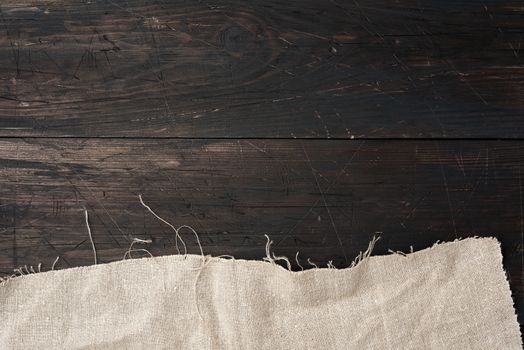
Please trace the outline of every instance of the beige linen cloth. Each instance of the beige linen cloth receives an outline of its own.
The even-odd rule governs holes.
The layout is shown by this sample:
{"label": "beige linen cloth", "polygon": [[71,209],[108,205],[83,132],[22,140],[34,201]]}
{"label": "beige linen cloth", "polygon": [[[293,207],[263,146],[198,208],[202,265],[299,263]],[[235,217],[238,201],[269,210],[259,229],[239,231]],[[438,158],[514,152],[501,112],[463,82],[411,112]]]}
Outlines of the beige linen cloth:
{"label": "beige linen cloth", "polygon": [[202,257],[197,255],[156,257],[122,261],[101,265],[32,274],[14,278],[0,285],[0,349],[355,349],[521,349],[521,338],[509,287],[501,263],[502,259],[499,243],[491,238],[469,239],[436,245],[431,248],[404,256],[396,254],[366,258],[355,267],[346,269],[314,269],[301,272],[291,272],[270,262],[237,260],[207,257],[202,268]]}

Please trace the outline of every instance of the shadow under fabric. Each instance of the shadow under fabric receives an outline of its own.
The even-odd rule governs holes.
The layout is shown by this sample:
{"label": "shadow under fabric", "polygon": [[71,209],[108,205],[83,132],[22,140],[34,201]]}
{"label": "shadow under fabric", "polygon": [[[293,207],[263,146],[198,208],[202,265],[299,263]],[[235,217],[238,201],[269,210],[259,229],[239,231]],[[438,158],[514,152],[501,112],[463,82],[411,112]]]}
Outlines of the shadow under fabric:
{"label": "shadow under fabric", "polygon": [[326,268],[292,272],[272,263],[190,255],[180,255],[126,260],[107,264],[30,274],[10,279],[0,285],[0,349],[323,349],[522,349],[521,337],[508,283],[502,265],[502,257],[498,241],[492,238],[469,238],[460,241],[438,244],[430,248],[404,256],[397,254],[364,258],[356,267],[338,270]]}

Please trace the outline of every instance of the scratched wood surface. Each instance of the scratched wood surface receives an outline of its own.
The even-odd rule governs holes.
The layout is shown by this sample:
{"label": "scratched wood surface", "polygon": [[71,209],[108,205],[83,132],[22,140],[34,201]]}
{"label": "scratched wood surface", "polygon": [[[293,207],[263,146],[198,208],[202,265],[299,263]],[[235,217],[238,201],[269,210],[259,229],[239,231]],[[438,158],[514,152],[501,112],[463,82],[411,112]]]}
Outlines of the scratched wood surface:
{"label": "scratched wood surface", "polygon": [[[524,219],[523,210],[524,66],[520,49],[524,30],[524,9],[519,1],[331,1],[311,0],[289,1],[68,1],[4,0],[0,7],[0,274],[9,275],[14,267],[42,264],[47,270],[59,255],[58,268],[93,264],[93,255],[83,216],[86,207],[100,263],[122,259],[133,237],[153,241],[143,247],[155,255],[175,253],[174,234],[139,205],[138,194],[163,217],[178,225],[187,224],[197,228],[205,253],[251,259],[263,258],[267,233],[275,242],[275,253],[294,257],[297,251],[304,267],[308,258],[321,266],[330,261],[343,268],[365,247],[375,233],[382,237],[374,252],[385,255],[390,250],[424,249],[437,241],[477,235],[498,237],[502,244],[504,262],[521,322],[524,318],[523,245]],[[199,252],[194,237],[188,232],[183,235],[191,253]]]}
{"label": "scratched wood surface", "polygon": [[418,0],[384,1],[371,0],[345,1],[300,0],[292,1],[117,1],[66,1],[4,0],[0,5],[0,74],[3,84],[0,94],[0,135],[238,137],[309,137],[313,138],[392,137],[524,137],[523,66],[521,51],[524,16],[521,1],[432,1]]}
{"label": "scratched wood surface", "polygon": [[[199,231],[205,252],[211,254],[230,254],[240,258],[260,258],[264,255],[265,233],[276,241],[276,253],[292,256],[299,250],[304,264],[307,256],[320,265],[332,259],[337,266],[346,266],[367,244],[373,234],[379,231],[382,239],[375,252],[384,254],[388,248],[406,251],[425,248],[437,240],[447,240],[474,235],[494,235],[502,241],[508,273],[517,298],[522,299],[522,163],[524,152],[517,141],[449,141],[241,140],[161,140],[50,139],[0,140],[0,152],[10,158],[0,159],[2,233],[0,266],[6,275],[15,266],[43,262],[48,268],[57,255],[61,257],[60,267],[93,264],[93,256],[84,221],[83,207],[91,213],[91,227],[100,262],[121,260],[133,237],[153,240],[147,247],[154,255],[174,253],[174,237],[169,228],[147,213],[139,203],[138,194],[160,215],[177,225],[189,224]],[[190,233],[184,235],[192,252],[199,252]]]}

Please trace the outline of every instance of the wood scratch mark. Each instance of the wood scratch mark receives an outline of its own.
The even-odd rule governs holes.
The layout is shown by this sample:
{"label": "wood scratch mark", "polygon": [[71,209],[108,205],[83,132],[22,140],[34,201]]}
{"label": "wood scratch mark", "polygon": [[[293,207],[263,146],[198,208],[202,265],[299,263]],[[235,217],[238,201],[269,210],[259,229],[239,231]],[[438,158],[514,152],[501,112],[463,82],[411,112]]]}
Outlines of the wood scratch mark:
{"label": "wood scratch mark", "polygon": [[[19,188],[15,187],[14,192],[13,218],[12,247],[13,261],[13,265],[15,268],[18,264],[17,238],[17,217],[18,195],[18,189]],[[16,183],[19,183],[19,171],[20,167],[17,165],[15,172],[15,177]],[[19,158],[19,144],[17,144],[16,151],[16,155],[15,157],[18,162]]]}
{"label": "wood scratch mark", "polygon": [[241,161],[245,160],[243,158],[243,149],[240,141],[237,141],[237,144],[239,148],[240,159]]}
{"label": "wood scratch mark", "polygon": [[508,44],[511,49],[512,50],[515,57],[517,58],[519,57],[519,53],[521,44],[519,43],[517,48],[514,47],[510,41]]}
{"label": "wood scratch mark", "polygon": [[252,147],[257,150],[263,153],[267,154],[267,152],[263,149],[257,146],[249,141],[246,140],[245,142]]}
{"label": "wood scratch mark", "polygon": [[314,177],[315,181],[323,202],[326,210],[330,219],[332,226],[333,229],[339,244],[342,250],[344,258],[346,263],[349,263],[348,258],[346,253],[341,239],[337,229],[330,210],[326,200],[325,197],[324,193],[322,192],[320,184],[316,175],[315,170],[312,166],[311,161],[307,152],[304,146],[302,146],[305,155]]}
{"label": "wood scratch mark", "polygon": [[475,160],[473,167],[476,171],[477,168],[478,162],[481,156],[482,151],[480,149]]}
{"label": "wood scratch mark", "polygon": [[[522,165],[520,161],[519,162],[519,169],[518,173],[519,179],[519,188],[520,210],[520,230],[521,242],[520,246],[521,258],[521,267],[524,267],[524,226],[523,205],[522,186],[521,173],[522,169]],[[520,144],[518,148],[519,150],[518,154],[522,154],[520,152]]]}
{"label": "wood scratch mark", "polygon": [[458,79],[466,85],[479,99],[484,105],[488,105],[487,101],[480,94],[467,80],[463,79],[463,76],[467,74],[460,73],[453,64],[453,63],[448,60],[444,60],[452,69],[455,74],[457,75]]}
{"label": "wood scratch mark", "polygon": [[[109,218],[113,223],[121,234],[126,240],[131,241],[130,235],[124,233],[116,221],[111,215],[103,203],[98,200],[95,195],[91,188],[87,185],[85,180],[75,171],[75,175],[79,177],[84,184],[84,185],[92,195],[95,200],[102,208]],[[75,191],[79,195],[85,200],[88,200],[84,196],[78,189],[78,188],[67,175],[63,174],[62,175],[71,185]],[[113,240],[117,245],[119,247],[121,247],[120,243],[115,239],[113,234],[110,229],[108,231]],[[99,221],[103,222],[102,220]]]}
{"label": "wood scratch mark", "polygon": [[486,147],[485,168],[485,182],[486,186],[488,184],[489,172],[489,149],[490,148]]}
{"label": "wood scratch mark", "polygon": [[[43,214],[32,220],[28,221],[26,221],[26,223],[22,225],[18,225],[16,228],[21,229],[19,228],[29,227],[33,224],[43,219],[49,218],[47,214]],[[0,230],[0,234],[13,229],[15,228],[13,226],[6,226],[8,227],[4,227]],[[8,206],[11,204],[5,204],[1,206]]]}
{"label": "wood scratch mark", "polygon": [[304,34],[304,35],[319,39],[327,41],[330,41],[331,39],[324,36],[319,35],[314,33],[307,32],[295,29],[296,30],[292,30],[297,33]]}
{"label": "wood scratch mark", "polygon": [[430,193],[431,192],[424,194],[415,204],[412,209],[404,218],[404,220],[407,220],[411,218],[415,213],[420,206],[428,196]]}
{"label": "wood scratch mark", "polygon": [[89,49],[85,49],[83,54],[80,59],[73,74],[72,75],[75,79],[80,80],[80,79],[77,75],[78,72],[83,62],[86,55],[90,53],[90,51],[89,50],[91,50],[94,36],[91,36],[89,45]]}
{"label": "wood scratch mark", "polygon": [[20,48],[16,46],[12,39],[11,34],[7,25],[6,22],[3,11],[2,11],[0,7],[0,17],[2,21],[2,23],[5,29],[7,37],[9,41],[13,57],[14,62],[15,60],[16,68],[16,75],[20,77]]}
{"label": "wood scratch mark", "polygon": [[[346,162],[344,166],[339,172],[333,181],[327,186],[326,191],[330,191],[338,182],[341,175],[344,174],[347,168],[352,162],[353,160],[359,152],[362,146],[364,145],[365,141],[362,141],[357,149],[350,157],[348,161]],[[318,204],[321,199],[317,198],[315,202],[309,208],[305,214],[300,218],[286,234],[286,236],[290,235],[309,215]]]}
{"label": "wood scratch mark", "polygon": [[458,238],[457,233],[456,227],[456,223],[454,218],[453,209],[450,196],[449,189],[445,172],[442,160],[440,156],[440,152],[439,148],[438,143],[436,143],[437,147],[437,154],[439,161],[440,168],[444,186],[446,191],[447,199],[449,208],[450,216],[455,236],[455,238]]}
{"label": "wood scratch mark", "polygon": [[465,178],[466,176],[464,165],[464,162],[462,154],[460,154],[460,157],[455,154],[456,161],[458,166],[462,173]]}
{"label": "wood scratch mark", "polygon": [[155,49],[156,63],[158,67],[159,74],[157,74],[157,80],[161,83],[162,87],[162,98],[163,98],[166,115],[168,117],[172,117],[171,110],[170,106],[168,102],[167,94],[166,92],[168,91],[165,78],[164,76],[164,72],[162,68],[160,48],[153,32],[151,32],[151,36],[153,44]]}

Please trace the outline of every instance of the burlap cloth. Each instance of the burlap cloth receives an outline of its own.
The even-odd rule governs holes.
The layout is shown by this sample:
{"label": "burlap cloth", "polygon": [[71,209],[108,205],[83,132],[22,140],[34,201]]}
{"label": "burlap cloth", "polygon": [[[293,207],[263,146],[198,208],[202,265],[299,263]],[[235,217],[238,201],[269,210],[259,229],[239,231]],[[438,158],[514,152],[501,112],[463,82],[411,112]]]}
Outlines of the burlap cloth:
{"label": "burlap cloth", "polygon": [[336,270],[324,268],[294,273],[268,262],[235,260],[207,257],[203,268],[201,255],[169,256],[129,260],[94,266],[39,273],[18,277],[0,285],[0,349],[355,349],[521,349],[521,338],[509,287],[501,263],[502,259],[499,243],[492,238],[470,239],[442,244],[405,256],[395,254],[366,258],[354,268]]}

